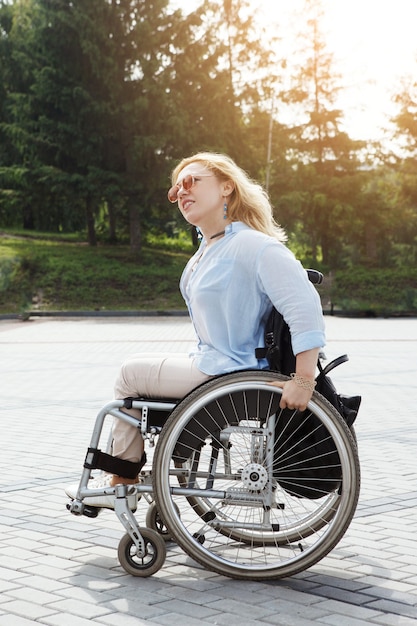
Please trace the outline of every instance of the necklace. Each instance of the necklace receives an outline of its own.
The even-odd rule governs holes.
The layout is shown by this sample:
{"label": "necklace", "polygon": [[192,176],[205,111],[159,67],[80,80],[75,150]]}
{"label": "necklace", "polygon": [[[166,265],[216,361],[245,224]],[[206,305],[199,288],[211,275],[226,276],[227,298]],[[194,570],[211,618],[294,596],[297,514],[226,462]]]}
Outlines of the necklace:
{"label": "necklace", "polygon": [[[203,250],[203,251],[196,260],[191,270],[193,272],[196,268],[201,259],[204,254],[205,250]],[[223,230],[211,236],[210,239],[211,240],[221,236],[225,234],[225,230]]]}
{"label": "necklace", "polygon": [[223,230],[211,236],[210,239],[211,240],[221,236],[225,234],[225,230]]}

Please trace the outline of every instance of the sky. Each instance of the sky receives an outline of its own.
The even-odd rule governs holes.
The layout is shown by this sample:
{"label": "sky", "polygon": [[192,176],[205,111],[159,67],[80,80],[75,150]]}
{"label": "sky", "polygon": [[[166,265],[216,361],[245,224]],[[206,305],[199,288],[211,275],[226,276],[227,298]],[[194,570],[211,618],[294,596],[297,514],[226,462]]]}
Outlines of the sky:
{"label": "sky", "polygon": [[[353,139],[380,139],[383,135],[383,128],[387,126],[387,117],[395,112],[391,94],[398,88],[401,77],[413,75],[417,83],[417,0],[323,0],[325,11],[325,21],[322,28],[329,50],[334,56],[336,70],[343,75],[344,92],[340,97],[340,106],[345,112],[345,128]],[[294,12],[302,6],[304,0],[253,0],[253,5],[261,22],[273,31],[284,33],[290,38],[293,31],[300,28],[300,18],[296,19]],[[188,11],[201,4],[201,0],[171,0],[172,5]]]}

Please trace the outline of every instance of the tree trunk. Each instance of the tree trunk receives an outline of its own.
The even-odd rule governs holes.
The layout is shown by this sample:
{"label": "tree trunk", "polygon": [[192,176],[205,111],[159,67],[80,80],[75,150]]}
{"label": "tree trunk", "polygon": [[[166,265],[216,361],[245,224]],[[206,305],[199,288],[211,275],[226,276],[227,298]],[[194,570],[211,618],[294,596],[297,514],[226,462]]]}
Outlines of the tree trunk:
{"label": "tree trunk", "polygon": [[109,244],[117,244],[116,221],[116,210],[114,204],[108,201],[107,206],[108,210],[109,228]]}
{"label": "tree trunk", "polygon": [[367,225],[365,231],[366,261],[367,267],[373,267],[377,265],[378,254],[377,247],[377,240],[375,230],[369,225]]}
{"label": "tree trunk", "polygon": [[94,203],[90,195],[86,199],[86,205],[85,203],[86,212],[87,232],[88,238],[88,242],[90,246],[97,246],[97,241],[95,228],[94,207]]}
{"label": "tree trunk", "polygon": [[34,213],[31,205],[24,205],[23,210],[23,226],[24,230],[35,230],[35,222]]}
{"label": "tree trunk", "polygon": [[331,245],[330,247],[329,237],[327,232],[323,233],[322,232],[321,240],[321,244],[322,260],[324,264],[329,266],[331,264],[330,251]]}
{"label": "tree trunk", "polygon": [[139,255],[141,251],[142,239],[142,234],[140,220],[139,208],[137,203],[136,198],[129,198],[128,202],[129,216],[130,238],[130,249],[133,254]]}

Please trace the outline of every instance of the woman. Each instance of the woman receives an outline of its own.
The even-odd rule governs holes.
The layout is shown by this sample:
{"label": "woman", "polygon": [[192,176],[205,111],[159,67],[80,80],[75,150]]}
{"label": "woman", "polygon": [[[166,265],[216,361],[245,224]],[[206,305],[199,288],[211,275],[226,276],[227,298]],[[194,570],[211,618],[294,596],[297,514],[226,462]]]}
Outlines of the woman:
{"label": "woman", "polygon": [[[261,187],[250,179],[228,156],[212,153],[199,153],[182,160],[172,173],[172,186],[168,193],[168,200],[176,202],[186,221],[197,228],[202,237],[199,249],[188,262],[181,277],[180,285],[198,340],[195,350],[188,355],[154,354],[137,355],[123,364],[115,386],[115,399],[122,399],[127,397],[180,398],[212,376],[243,369],[267,368],[267,362],[256,360],[255,349],[263,344],[264,325],[274,304],[290,327],[293,351],[296,356],[296,376],[289,381],[273,383],[283,389],[280,407],[305,409],[313,391],[318,352],[325,342],[323,317],[319,298],[305,271],[284,244],[285,236],[282,230],[274,221],[268,197]],[[143,441],[137,428],[115,419],[113,430],[113,455],[128,462],[117,472],[121,475],[108,475],[104,478],[110,486],[122,483],[131,484],[138,482],[138,474],[145,461]],[[87,505],[113,508],[113,497],[92,497],[84,500]],[[140,411],[132,409],[125,411],[140,419]],[[74,498],[76,487],[66,492]]]}

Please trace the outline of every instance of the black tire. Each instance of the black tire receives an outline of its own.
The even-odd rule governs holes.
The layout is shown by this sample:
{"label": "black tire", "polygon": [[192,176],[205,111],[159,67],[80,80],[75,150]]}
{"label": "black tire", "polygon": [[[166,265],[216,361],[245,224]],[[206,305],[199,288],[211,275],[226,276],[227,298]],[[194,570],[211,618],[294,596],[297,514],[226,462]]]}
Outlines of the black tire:
{"label": "black tire", "polygon": [[118,551],[118,556],[120,564],[126,572],[134,576],[141,577],[148,577],[159,571],[165,562],[166,552],[165,542],[156,531],[145,528],[140,528],[139,531],[145,543],[145,554],[142,556],[138,556],[135,544],[129,534],[125,534],[119,542]]}
{"label": "black tire", "polygon": [[[310,567],[333,549],[343,536],[354,514],[359,496],[360,474],[357,447],[351,432],[334,408],[315,392],[306,413],[283,411],[278,408],[281,390],[269,384],[274,380],[286,378],[272,372],[252,371],[235,373],[210,380],[187,396],[173,411],[162,431],[155,451],[153,479],[156,505],[170,533],[187,553],[206,568],[231,577],[260,580],[289,576]],[[310,444],[302,447],[313,451],[303,467],[299,461],[289,471],[291,454],[288,431],[298,432],[293,424],[310,423],[332,447],[331,463],[326,471],[330,473],[337,467],[336,475],[329,480],[320,479],[323,488],[319,494],[316,481],[310,484],[306,477],[318,458]],[[271,438],[271,415],[276,415],[275,430]]]}
{"label": "black tire", "polygon": [[155,502],[152,502],[149,506],[146,515],[146,524],[147,528],[151,529],[157,532],[165,542],[169,542],[173,540],[171,534],[167,528],[165,523],[161,517]]}

